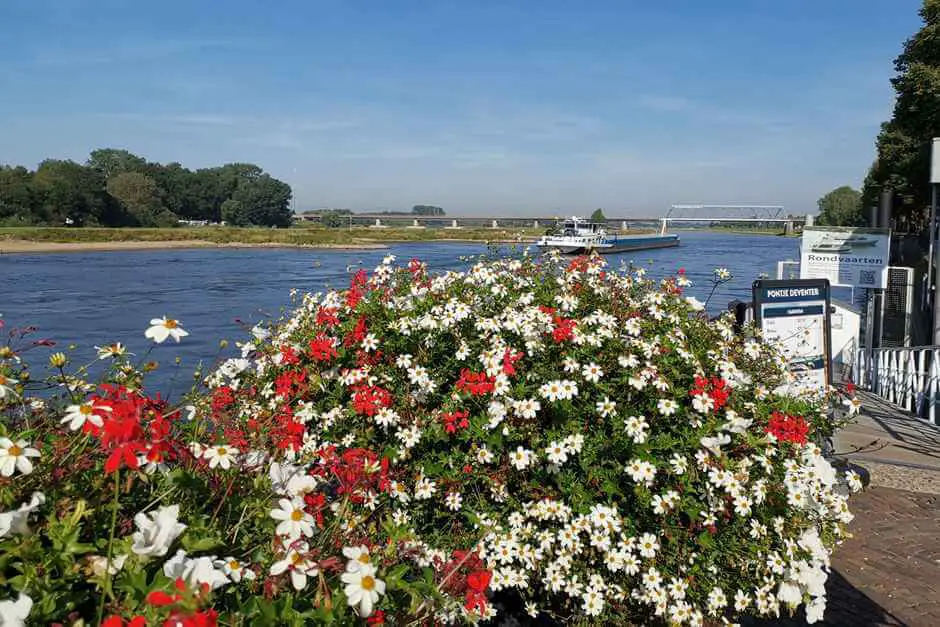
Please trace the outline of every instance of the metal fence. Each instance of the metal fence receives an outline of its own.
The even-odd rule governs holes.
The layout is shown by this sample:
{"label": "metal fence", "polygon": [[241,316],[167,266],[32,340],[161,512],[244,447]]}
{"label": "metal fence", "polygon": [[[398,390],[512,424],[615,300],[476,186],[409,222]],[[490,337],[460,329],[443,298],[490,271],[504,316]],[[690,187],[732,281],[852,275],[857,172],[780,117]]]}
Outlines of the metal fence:
{"label": "metal fence", "polygon": [[940,417],[937,406],[940,401],[940,346],[921,346],[919,347],[896,347],[873,349],[869,362],[869,353],[863,349],[858,351],[856,372],[861,386],[879,396],[927,420],[933,424],[937,424]]}

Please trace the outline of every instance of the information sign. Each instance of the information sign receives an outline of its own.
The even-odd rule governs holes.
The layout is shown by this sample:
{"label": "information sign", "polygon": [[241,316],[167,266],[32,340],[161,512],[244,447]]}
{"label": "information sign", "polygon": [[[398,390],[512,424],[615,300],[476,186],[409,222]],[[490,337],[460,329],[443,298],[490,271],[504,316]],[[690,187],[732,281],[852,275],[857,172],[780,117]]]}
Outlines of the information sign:
{"label": "information sign", "polygon": [[825,392],[831,380],[830,311],[830,282],[825,279],[798,279],[794,280],[759,280],[753,283],[753,296],[755,319],[766,341],[780,344],[795,380],[789,391],[800,392],[808,389],[817,392]]}
{"label": "information sign", "polygon": [[877,228],[833,227],[805,227],[802,235],[800,273],[800,279],[828,279],[832,285],[878,289],[886,288],[890,248],[890,230]]}

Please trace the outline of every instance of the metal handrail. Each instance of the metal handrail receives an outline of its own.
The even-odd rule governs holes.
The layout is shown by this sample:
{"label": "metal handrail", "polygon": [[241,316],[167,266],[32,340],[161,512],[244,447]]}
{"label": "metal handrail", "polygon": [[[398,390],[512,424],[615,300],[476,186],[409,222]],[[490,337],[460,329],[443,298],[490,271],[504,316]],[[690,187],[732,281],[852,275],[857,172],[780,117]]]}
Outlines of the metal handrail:
{"label": "metal handrail", "polygon": [[857,371],[859,384],[865,389],[937,425],[940,415],[937,406],[940,402],[940,345],[913,347],[890,347],[874,349],[870,351],[860,350],[857,355]]}

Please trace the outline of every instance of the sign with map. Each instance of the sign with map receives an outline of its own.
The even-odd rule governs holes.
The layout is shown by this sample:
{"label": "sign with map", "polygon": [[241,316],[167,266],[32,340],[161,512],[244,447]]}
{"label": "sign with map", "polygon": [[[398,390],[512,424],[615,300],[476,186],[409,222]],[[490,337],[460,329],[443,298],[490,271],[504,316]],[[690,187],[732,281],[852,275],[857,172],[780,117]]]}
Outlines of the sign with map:
{"label": "sign with map", "polygon": [[753,285],[753,295],[755,319],[762,332],[765,341],[780,344],[795,380],[787,389],[791,392],[811,391],[823,393],[831,381],[830,365],[831,359],[830,336],[830,282],[825,279],[798,279],[794,280],[758,280]]}
{"label": "sign with map", "polygon": [[890,248],[890,229],[845,227],[805,227],[802,234],[801,249],[800,279],[828,279],[831,285],[880,289],[886,288]]}

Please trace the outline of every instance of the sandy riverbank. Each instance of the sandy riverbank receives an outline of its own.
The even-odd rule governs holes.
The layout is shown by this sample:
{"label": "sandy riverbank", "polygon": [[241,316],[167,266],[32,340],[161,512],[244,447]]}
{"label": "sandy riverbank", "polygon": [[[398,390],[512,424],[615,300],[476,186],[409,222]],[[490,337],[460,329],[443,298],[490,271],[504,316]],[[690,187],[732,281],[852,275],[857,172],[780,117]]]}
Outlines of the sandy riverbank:
{"label": "sandy riverbank", "polygon": [[67,242],[34,241],[10,239],[0,239],[0,254],[68,252],[153,250],[207,248],[299,248],[345,250],[367,250],[388,248],[386,244],[376,243],[334,244],[297,244],[273,242],[265,243],[219,243],[203,240],[131,241]]}

